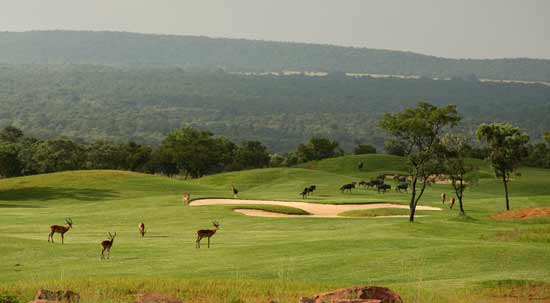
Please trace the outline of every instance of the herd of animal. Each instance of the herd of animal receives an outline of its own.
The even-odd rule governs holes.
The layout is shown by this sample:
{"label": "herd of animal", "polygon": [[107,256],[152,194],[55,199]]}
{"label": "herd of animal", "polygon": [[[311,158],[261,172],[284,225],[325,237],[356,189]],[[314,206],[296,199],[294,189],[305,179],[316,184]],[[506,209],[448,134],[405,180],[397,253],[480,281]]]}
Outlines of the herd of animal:
{"label": "herd of animal", "polygon": [[[387,179],[392,178],[400,183],[395,187],[395,192],[401,192],[403,191],[408,192],[409,185],[407,176],[400,175],[394,174],[381,174],[375,178],[367,182],[363,180],[359,182],[354,181],[350,183],[342,185],[339,190],[343,193],[347,192],[351,193],[353,189],[357,186],[364,188],[376,188],[379,193],[384,193],[391,189],[391,185],[384,182]],[[304,199],[311,195],[317,188],[315,184],[310,186],[306,187],[298,194]]]}
{"label": "herd of animal", "polygon": [[[66,224],[64,225],[50,225],[50,232],[48,236],[48,242],[54,243],[53,235],[58,232],[61,236],[62,244],[64,244],[64,234],[68,232],[73,226],[73,222],[71,218],[65,218]],[[202,229],[197,231],[196,248],[200,248],[200,241],[204,238],[208,238],[208,249],[210,246],[210,238],[218,231],[220,226],[218,222],[214,220],[213,224],[214,228],[212,229]],[[101,242],[102,249],[101,254],[101,259],[110,259],[110,251],[113,245],[116,236],[116,232],[112,235],[109,231],[108,235],[108,239]],[[143,239],[146,233],[145,225],[142,221],[138,226],[139,233]]]}

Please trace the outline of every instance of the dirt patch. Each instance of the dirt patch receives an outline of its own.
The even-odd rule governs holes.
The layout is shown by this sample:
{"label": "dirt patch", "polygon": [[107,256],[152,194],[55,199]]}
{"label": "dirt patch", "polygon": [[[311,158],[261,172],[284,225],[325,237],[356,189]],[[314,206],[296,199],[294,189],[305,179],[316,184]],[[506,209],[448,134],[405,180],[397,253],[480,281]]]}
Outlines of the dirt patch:
{"label": "dirt patch", "polygon": [[550,217],[550,207],[541,207],[539,208],[532,208],[517,210],[509,211],[497,214],[492,216],[493,219],[498,220],[512,220],[517,219],[522,220],[526,219],[546,217]]}
{"label": "dirt patch", "polygon": [[[251,200],[229,199],[203,199],[199,200],[196,200],[190,203],[190,206],[221,205],[276,205],[299,208],[311,214],[312,215],[290,215],[265,211],[260,210],[242,209],[235,210],[242,214],[274,217],[312,217],[335,218],[340,217],[339,214],[347,211],[384,208],[401,208],[408,209],[407,205],[392,204],[386,203],[356,204],[344,204],[340,205],[330,204],[324,204],[301,202],[273,201]],[[436,207],[422,206],[418,206],[417,210],[427,210],[440,211],[441,209]]]}

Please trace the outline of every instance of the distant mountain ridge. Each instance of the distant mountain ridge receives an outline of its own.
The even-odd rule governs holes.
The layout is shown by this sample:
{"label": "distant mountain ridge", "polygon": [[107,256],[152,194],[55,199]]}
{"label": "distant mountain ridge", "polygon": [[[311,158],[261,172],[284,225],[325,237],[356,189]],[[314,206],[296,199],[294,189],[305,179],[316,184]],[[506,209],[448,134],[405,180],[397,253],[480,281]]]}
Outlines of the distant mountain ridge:
{"label": "distant mountain ridge", "polygon": [[188,36],[144,34],[121,32],[61,31],[32,31],[28,32],[0,32],[0,64],[67,64],[132,65],[173,65],[189,67],[218,67],[233,71],[279,71],[283,70],[385,74],[411,76],[423,76],[433,78],[475,77],[499,80],[550,81],[550,60],[522,58],[506,59],[451,59],[399,51],[288,42],[280,42]]}

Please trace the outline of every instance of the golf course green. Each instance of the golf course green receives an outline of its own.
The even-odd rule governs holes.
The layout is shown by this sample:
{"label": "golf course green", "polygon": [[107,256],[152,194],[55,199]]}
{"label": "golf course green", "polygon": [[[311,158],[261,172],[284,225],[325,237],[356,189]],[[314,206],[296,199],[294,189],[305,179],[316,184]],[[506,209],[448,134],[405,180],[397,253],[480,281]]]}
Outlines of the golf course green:
{"label": "golf course green", "polygon": [[[410,223],[402,209],[363,210],[347,213],[351,217],[329,218],[307,217],[277,218],[255,217],[237,213],[233,210],[247,208],[297,215],[308,214],[299,208],[268,205],[225,205],[189,206],[181,201],[183,193],[190,193],[192,201],[203,198],[232,198],[231,184],[239,189],[239,199],[289,201],[304,202],[299,193],[307,186],[316,184],[317,190],[305,200],[311,203],[335,204],[384,203],[408,205],[410,195],[394,191],[395,182],[391,179],[392,190],[382,194],[373,189],[355,188],[351,193],[338,191],[341,185],[355,181],[368,180],[382,173],[406,173],[404,159],[387,155],[356,155],[311,162],[292,168],[266,168],[218,174],[191,180],[185,180],[121,171],[74,171],[0,180],[0,292],[14,295],[24,302],[30,301],[37,289],[71,289],[80,293],[83,302],[134,302],[136,294],[154,292],[178,296],[186,302],[298,302],[300,297],[338,288],[362,285],[386,286],[399,293],[407,303],[452,302],[550,302],[550,218],[543,217],[519,220],[496,220],[491,216],[505,211],[503,186],[485,162],[476,159],[480,178],[478,184],[467,188],[464,198],[465,217],[440,202],[440,193],[452,194],[451,185],[435,184],[428,188],[418,205],[440,207],[441,211],[419,211],[414,223]],[[521,177],[510,181],[511,210],[550,206],[550,169],[521,168]],[[197,230],[212,228],[212,221],[219,221],[220,227],[207,249],[205,238],[201,249],[195,248]],[[64,225],[67,217],[73,219],[73,228],[66,233],[63,246],[59,234],[54,235],[55,244],[47,242],[50,224]],[[109,260],[100,260],[101,243],[110,233],[117,233]],[[143,239],[138,232],[139,222],[144,222],[147,232]],[[361,160],[365,165],[361,172],[356,167]]]}

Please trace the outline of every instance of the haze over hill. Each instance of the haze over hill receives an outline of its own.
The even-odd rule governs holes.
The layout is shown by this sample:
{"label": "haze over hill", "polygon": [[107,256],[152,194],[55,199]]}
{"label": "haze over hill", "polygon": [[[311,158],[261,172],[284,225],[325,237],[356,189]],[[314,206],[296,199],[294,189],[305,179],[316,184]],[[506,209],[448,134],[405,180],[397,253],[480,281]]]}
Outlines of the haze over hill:
{"label": "haze over hill", "polygon": [[117,32],[65,31],[35,31],[31,32],[0,32],[0,63],[11,64],[67,64],[138,65],[175,65],[187,67],[217,67],[232,71],[280,71],[284,70],[365,73],[424,76],[434,78],[472,77],[505,80],[550,81],[550,60],[521,58],[511,59],[447,59],[408,52],[314,44],[277,42],[235,39],[212,38],[192,36],[158,35]]}

